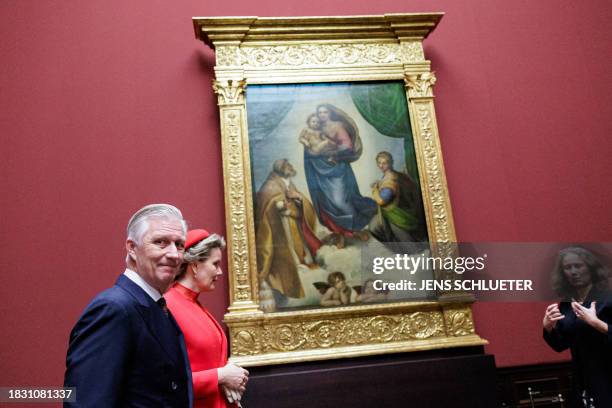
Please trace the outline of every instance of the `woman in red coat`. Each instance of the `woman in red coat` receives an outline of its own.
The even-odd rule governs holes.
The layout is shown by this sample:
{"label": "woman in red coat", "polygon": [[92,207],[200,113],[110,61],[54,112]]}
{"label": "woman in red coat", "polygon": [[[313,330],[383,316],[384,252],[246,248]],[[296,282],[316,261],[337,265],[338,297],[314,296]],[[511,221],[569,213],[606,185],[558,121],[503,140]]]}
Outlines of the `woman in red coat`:
{"label": "woman in red coat", "polygon": [[222,249],[226,246],[223,238],[216,234],[210,234],[202,229],[188,231],[185,247],[184,261],[176,281],[169,291],[163,294],[168,306],[183,332],[193,375],[194,408],[227,408],[238,404],[248,380],[248,371],[232,363],[227,363],[227,340],[223,330],[209,312],[197,300],[199,293],[213,290],[217,279],[222,275],[221,265]]}

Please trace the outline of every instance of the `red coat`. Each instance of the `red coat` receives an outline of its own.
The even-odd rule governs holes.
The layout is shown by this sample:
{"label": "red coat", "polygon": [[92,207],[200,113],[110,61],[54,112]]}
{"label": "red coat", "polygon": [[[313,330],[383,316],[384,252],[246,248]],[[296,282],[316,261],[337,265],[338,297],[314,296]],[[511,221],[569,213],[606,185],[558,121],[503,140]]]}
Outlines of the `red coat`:
{"label": "red coat", "polygon": [[225,366],[227,362],[227,341],[224,331],[213,317],[197,300],[198,294],[176,282],[171,289],[163,295],[169,309],[183,332],[192,372],[194,396],[194,408],[224,408],[234,406],[228,403],[218,383],[217,368]]}

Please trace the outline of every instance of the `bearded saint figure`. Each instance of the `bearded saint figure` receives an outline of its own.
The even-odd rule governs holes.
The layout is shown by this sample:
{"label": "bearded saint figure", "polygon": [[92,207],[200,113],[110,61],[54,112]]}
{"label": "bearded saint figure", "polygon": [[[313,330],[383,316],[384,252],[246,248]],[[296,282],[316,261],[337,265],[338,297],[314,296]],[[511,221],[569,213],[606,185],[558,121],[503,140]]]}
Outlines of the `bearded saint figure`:
{"label": "bearded saint figure", "polygon": [[265,282],[281,296],[293,298],[304,298],[304,290],[298,275],[298,265],[302,264],[314,267],[314,261],[317,251],[321,245],[314,233],[316,226],[316,214],[310,201],[301,193],[297,189],[291,180],[296,174],[295,169],[287,159],[279,159],[274,162],[272,170],[256,195],[256,237],[258,273],[260,281]]}

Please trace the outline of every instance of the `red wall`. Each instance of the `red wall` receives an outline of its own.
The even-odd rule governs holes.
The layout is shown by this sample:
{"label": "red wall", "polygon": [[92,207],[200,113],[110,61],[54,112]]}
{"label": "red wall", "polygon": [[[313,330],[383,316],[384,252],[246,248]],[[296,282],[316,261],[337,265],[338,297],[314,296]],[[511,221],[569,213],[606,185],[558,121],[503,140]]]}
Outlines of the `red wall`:
{"label": "red wall", "polygon": [[[465,241],[611,241],[610,213],[612,168],[608,157],[612,151],[612,79],[609,74],[612,4],[606,1],[575,2],[552,0],[526,1],[413,1],[408,4],[395,0],[307,1],[152,1],[58,2],[25,0],[2,3],[0,101],[1,147],[1,229],[4,283],[0,291],[0,385],[58,385],[62,383],[67,336],[77,317],[94,294],[111,285],[124,266],[124,228],[131,213],[148,202],[170,202],[180,207],[191,224],[224,233],[220,148],[216,101],[211,89],[213,53],[194,39],[190,18],[196,15],[321,15],[432,11],[447,12],[438,30],[426,41],[426,52],[437,75],[437,111],[452,204],[459,238]],[[499,365],[517,365],[564,359],[547,349],[540,338],[542,304],[485,304],[474,307],[478,333],[490,341],[487,351],[494,354]],[[226,284],[202,299],[220,319],[227,304]]]}

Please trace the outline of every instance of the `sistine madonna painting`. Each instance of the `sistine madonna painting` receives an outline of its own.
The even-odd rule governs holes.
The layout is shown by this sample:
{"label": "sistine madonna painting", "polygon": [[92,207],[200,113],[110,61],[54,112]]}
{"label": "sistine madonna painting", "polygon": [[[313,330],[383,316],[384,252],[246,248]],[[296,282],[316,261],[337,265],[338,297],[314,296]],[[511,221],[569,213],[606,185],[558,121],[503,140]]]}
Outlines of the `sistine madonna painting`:
{"label": "sistine madonna painting", "polygon": [[[428,242],[419,178],[404,86],[400,82],[267,85],[253,85],[246,88],[250,154],[254,196],[256,247],[261,306],[267,313],[292,308],[341,306],[349,304],[407,300],[405,295],[376,291],[373,284],[375,279],[367,259],[373,256],[392,256],[394,252],[417,253],[415,243]],[[397,276],[385,276],[386,281],[400,280],[404,277],[398,272]],[[427,297],[426,293],[411,293],[411,297],[418,296]]]}

